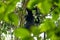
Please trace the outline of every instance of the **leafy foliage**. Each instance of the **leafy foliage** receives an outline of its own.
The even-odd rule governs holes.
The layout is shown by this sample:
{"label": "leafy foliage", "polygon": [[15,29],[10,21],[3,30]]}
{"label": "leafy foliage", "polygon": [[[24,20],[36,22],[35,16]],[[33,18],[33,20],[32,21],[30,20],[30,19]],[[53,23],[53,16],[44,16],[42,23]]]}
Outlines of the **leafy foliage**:
{"label": "leafy foliage", "polygon": [[11,22],[12,24],[17,26],[19,21],[18,20],[18,16],[16,14],[12,13],[10,13],[9,15],[8,13],[8,18]]}
{"label": "leafy foliage", "polygon": [[[51,5],[50,1],[46,1],[48,0],[44,1],[43,2],[38,4],[38,8],[42,11],[41,12],[45,14],[46,12],[46,14],[50,12]],[[45,4],[46,4],[46,5],[45,6]],[[47,7],[47,8],[46,9],[46,7]]]}
{"label": "leafy foliage", "polygon": [[[8,23],[9,24],[11,25],[11,24],[19,28],[14,28],[14,32],[13,32],[16,37],[21,38],[22,40],[34,40],[33,37],[31,37],[31,35],[30,35],[32,33],[34,34],[34,36],[36,36],[38,38],[38,37],[40,33],[43,33],[44,32],[46,33],[47,36],[47,38],[43,38],[46,39],[48,38],[52,40],[60,40],[60,0],[30,0],[28,1],[27,5],[26,2],[23,0],[22,4],[24,5],[24,7],[22,6],[21,9],[20,8],[17,8],[17,10],[16,10],[16,4],[17,4],[17,2],[21,1],[21,0],[0,0],[0,21],[6,22],[6,24]],[[24,25],[24,27],[21,27],[22,24],[25,24],[26,21],[23,18],[26,14],[25,14],[26,11],[25,10],[26,8],[31,9],[31,14],[33,15],[34,18],[36,17],[35,12],[34,13],[32,13],[33,10],[32,9],[34,9],[36,7],[39,9],[40,12],[40,14],[42,14],[42,15],[39,15],[41,20],[40,21],[43,22],[36,26],[35,24],[34,25],[32,25],[32,27],[31,28],[29,27],[29,30],[25,29],[25,25]],[[3,32],[6,33],[7,29],[5,29],[7,26],[2,26],[0,27],[0,32],[1,32],[0,34]],[[52,18],[46,18],[46,16],[48,16],[49,14],[52,14],[50,15]],[[3,23],[0,22],[0,25],[2,25]],[[32,18],[29,16],[30,18],[29,19]],[[18,24],[19,24],[19,27],[18,27]],[[2,31],[1,28],[3,28]],[[26,7],[25,9],[24,7]],[[31,24],[33,24],[32,22]],[[21,9],[23,9],[21,10]],[[33,20],[34,21],[34,19]],[[19,23],[20,22],[20,24]],[[19,9],[20,9],[20,10]],[[17,11],[17,12],[16,11]],[[22,20],[23,19],[23,20]],[[43,20],[42,20],[43,19]],[[22,21],[21,20],[22,20]],[[24,20],[24,21],[23,21]],[[32,20],[31,20],[32,21]],[[24,22],[24,23],[23,22]],[[30,23],[30,22],[29,23]],[[31,25],[30,25],[31,26]],[[10,26],[9,27],[10,27]],[[41,38],[40,39],[41,39]]]}
{"label": "leafy foliage", "polygon": [[45,32],[53,29],[56,27],[54,21],[50,19],[47,19],[43,22],[45,23],[42,23],[39,27],[41,32]]}
{"label": "leafy foliage", "polygon": [[31,32],[36,36],[40,34],[40,29],[39,31],[38,27],[34,26],[31,27]]}
{"label": "leafy foliage", "polygon": [[16,36],[22,38],[24,38],[30,36],[30,34],[28,30],[23,28],[18,28],[14,30],[15,37]]}
{"label": "leafy foliage", "polygon": [[57,20],[59,17],[59,11],[57,7],[52,13],[52,18],[53,20]]}

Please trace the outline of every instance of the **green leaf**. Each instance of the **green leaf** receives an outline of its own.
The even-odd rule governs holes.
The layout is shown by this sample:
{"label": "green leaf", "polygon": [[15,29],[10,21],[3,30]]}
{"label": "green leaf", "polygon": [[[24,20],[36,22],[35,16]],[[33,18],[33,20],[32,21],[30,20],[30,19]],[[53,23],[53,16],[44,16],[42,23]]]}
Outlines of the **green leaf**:
{"label": "green leaf", "polygon": [[9,13],[14,11],[16,7],[16,3],[20,1],[21,0],[7,0],[6,3],[7,3],[6,7],[7,5],[6,9],[6,13]]}
{"label": "green leaf", "polygon": [[46,32],[47,36],[47,38],[49,38],[53,35],[55,34],[54,30],[51,30]]}
{"label": "green leaf", "polygon": [[11,14],[8,14],[8,19],[13,25],[17,26],[19,21],[19,19],[17,15],[13,13],[9,13]]}
{"label": "green leaf", "polygon": [[49,19],[47,19],[43,22],[45,23],[42,23],[39,27],[39,28],[41,32],[45,32],[51,30],[55,28],[55,24],[53,20]]}
{"label": "green leaf", "polygon": [[14,35],[19,38],[19,37],[23,39],[24,38],[30,36],[30,34],[28,30],[23,28],[18,28],[14,30]]}
{"label": "green leaf", "polygon": [[52,19],[56,21],[57,19],[58,21],[59,15],[59,11],[57,7],[52,13]]}
{"label": "green leaf", "polygon": [[[2,19],[7,22],[9,22],[8,15],[10,13],[14,11],[16,6],[16,3],[21,0],[3,0],[6,2],[4,2],[1,0],[0,3],[0,13],[1,17],[0,15],[1,20],[0,18],[1,21]],[[3,14],[3,15],[2,16],[2,14]]]}
{"label": "green leaf", "polygon": [[58,37],[54,35],[52,35],[50,39],[53,40],[60,40],[60,37]]}
{"label": "green leaf", "polygon": [[6,13],[4,16],[4,21],[8,23],[11,23],[13,25],[18,26],[19,19],[17,15],[12,12],[13,13]]}
{"label": "green leaf", "polygon": [[55,29],[45,32],[47,33],[47,37],[51,39],[52,40],[60,40],[60,27],[56,27]]}
{"label": "green leaf", "polygon": [[60,3],[59,1],[58,7],[60,8]]}
{"label": "green leaf", "polygon": [[22,39],[23,40],[34,40],[34,38],[29,36]]}
{"label": "green leaf", "polygon": [[4,14],[3,21],[4,19],[4,21],[9,23],[10,22],[8,18],[8,14]]}
{"label": "green leaf", "polygon": [[36,36],[40,34],[40,31],[38,27],[36,26],[32,26],[31,28],[31,32]]}
{"label": "green leaf", "polygon": [[5,7],[6,5],[5,4],[1,2],[0,5],[0,13],[4,13],[5,11]]}
{"label": "green leaf", "polygon": [[30,0],[27,5],[28,8],[31,9],[38,3],[41,1],[39,0]]}
{"label": "green leaf", "polygon": [[4,14],[0,14],[0,21],[3,20]]}
{"label": "green leaf", "polygon": [[48,14],[50,11],[50,9],[52,5],[49,0],[46,0],[38,4],[38,7],[43,14]]}
{"label": "green leaf", "polygon": [[60,28],[58,27],[54,30],[54,35],[53,33],[50,37],[51,40],[60,40]]}
{"label": "green leaf", "polygon": [[10,3],[11,3],[12,0],[4,0],[5,2],[4,3],[8,5]]}
{"label": "green leaf", "polygon": [[6,6],[3,2],[0,1],[0,20],[3,20],[5,10]]}

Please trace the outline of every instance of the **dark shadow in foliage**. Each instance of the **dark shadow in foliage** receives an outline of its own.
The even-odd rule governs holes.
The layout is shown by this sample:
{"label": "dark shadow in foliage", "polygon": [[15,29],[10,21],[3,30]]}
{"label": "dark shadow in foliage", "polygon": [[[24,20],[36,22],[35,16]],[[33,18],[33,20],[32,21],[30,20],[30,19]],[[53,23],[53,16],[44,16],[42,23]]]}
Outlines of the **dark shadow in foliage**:
{"label": "dark shadow in foliage", "polygon": [[36,21],[35,19],[35,24],[39,25],[40,23],[40,15],[39,10],[36,6],[33,10],[37,11],[36,12],[35,16],[37,16],[36,20],[37,19]]}

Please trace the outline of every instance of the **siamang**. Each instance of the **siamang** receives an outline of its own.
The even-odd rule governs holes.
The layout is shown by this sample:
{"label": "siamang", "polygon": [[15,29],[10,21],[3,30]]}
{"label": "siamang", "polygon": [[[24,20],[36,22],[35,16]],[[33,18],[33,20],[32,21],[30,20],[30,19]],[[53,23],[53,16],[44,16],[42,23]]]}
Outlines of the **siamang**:
{"label": "siamang", "polygon": [[31,9],[26,8],[27,12],[27,15],[25,17],[26,21],[25,28],[29,29],[31,25],[34,25],[34,17]]}
{"label": "siamang", "polygon": [[[26,8],[27,12],[27,16],[26,14],[25,17],[26,21],[25,28],[29,29],[32,25],[37,24],[41,23],[40,22],[40,19],[38,11],[38,8],[36,6],[35,8],[31,10],[31,9]],[[34,17],[32,11],[33,10],[35,10],[36,11],[35,16],[37,16],[37,17],[36,20],[37,19],[36,21]],[[35,21],[34,22],[34,20],[35,20]]]}

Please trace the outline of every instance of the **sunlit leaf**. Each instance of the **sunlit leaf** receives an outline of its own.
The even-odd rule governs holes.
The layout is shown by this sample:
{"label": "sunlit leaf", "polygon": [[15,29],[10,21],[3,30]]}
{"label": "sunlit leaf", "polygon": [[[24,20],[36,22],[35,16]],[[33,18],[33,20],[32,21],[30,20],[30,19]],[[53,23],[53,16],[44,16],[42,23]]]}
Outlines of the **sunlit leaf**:
{"label": "sunlit leaf", "polygon": [[11,14],[8,14],[8,19],[12,24],[17,26],[19,21],[19,19],[17,15],[13,13],[9,13]]}
{"label": "sunlit leaf", "polygon": [[52,19],[54,20],[58,20],[59,16],[59,11],[57,7],[52,13]]}
{"label": "sunlit leaf", "polygon": [[14,0],[10,2],[9,0],[10,3],[7,5],[6,12],[7,13],[13,12],[15,10],[16,4],[19,0]]}
{"label": "sunlit leaf", "polygon": [[41,1],[39,0],[30,0],[27,5],[27,7],[31,9],[32,8],[38,3]]}
{"label": "sunlit leaf", "polygon": [[20,36],[20,38],[24,38],[30,36],[30,34],[28,30],[23,28],[18,28],[14,30],[14,35],[19,38]]}
{"label": "sunlit leaf", "polygon": [[9,14],[5,14],[3,18],[3,19],[5,22],[9,22],[8,15]]}
{"label": "sunlit leaf", "polygon": [[51,3],[47,0],[43,1],[43,2],[38,4],[38,7],[43,14],[48,14],[50,10],[51,6]]}
{"label": "sunlit leaf", "polygon": [[5,11],[5,7],[6,5],[5,4],[1,2],[0,5],[0,13],[4,13]]}
{"label": "sunlit leaf", "polygon": [[42,23],[39,27],[41,32],[45,32],[49,30],[51,30],[55,28],[55,24],[53,20],[49,19],[46,19],[44,23]]}
{"label": "sunlit leaf", "polygon": [[4,17],[4,21],[8,23],[11,23],[13,25],[18,26],[19,19],[17,15],[12,12],[12,13],[5,14]]}
{"label": "sunlit leaf", "polygon": [[39,28],[36,26],[32,26],[31,28],[31,32],[36,36],[40,34]]}

